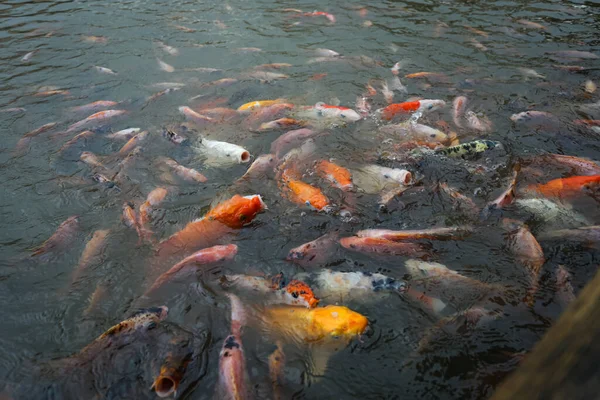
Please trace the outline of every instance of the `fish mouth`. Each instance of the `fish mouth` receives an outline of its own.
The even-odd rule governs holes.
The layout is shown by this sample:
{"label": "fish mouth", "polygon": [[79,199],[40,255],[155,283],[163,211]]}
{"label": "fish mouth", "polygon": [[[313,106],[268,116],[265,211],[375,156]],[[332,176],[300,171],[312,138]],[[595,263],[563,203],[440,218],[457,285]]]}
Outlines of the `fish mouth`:
{"label": "fish mouth", "polygon": [[247,151],[243,151],[240,156],[240,160],[242,163],[246,163],[250,161],[250,153]]}
{"label": "fish mouth", "polygon": [[170,377],[166,376],[159,376],[155,381],[152,387],[157,395],[162,398],[169,396],[175,392],[177,388],[177,382]]}

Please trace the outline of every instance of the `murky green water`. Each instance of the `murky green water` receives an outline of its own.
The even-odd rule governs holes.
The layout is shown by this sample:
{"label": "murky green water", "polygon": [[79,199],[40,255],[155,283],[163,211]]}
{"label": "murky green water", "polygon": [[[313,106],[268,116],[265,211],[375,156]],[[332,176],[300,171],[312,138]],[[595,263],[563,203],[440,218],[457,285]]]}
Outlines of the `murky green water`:
{"label": "murky green water", "polygon": [[[472,224],[476,233],[462,241],[432,241],[431,258],[471,278],[510,289],[492,302],[501,317],[476,328],[435,336],[424,349],[419,343],[439,320],[402,295],[341,302],[370,319],[370,333],[331,357],[325,376],[307,382],[308,361],[305,349],[292,347],[286,350],[285,395],[299,399],[404,398],[486,398],[563,311],[556,299],[555,270],[564,264],[577,293],[596,271],[598,250],[564,241],[540,241],[546,258],[533,308],[519,301],[526,289],[526,275],[509,250],[500,218],[507,217],[525,221],[535,236],[551,229],[598,224],[600,214],[596,197],[583,195],[568,204],[582,218],[549,221],[515,204],[483,221],[460,212],[434,186],[443,181],[471,197],[480,208],[498,196],[509,184],[513,164],[523,157],[550,152],[600,160],[599,131],[572,123],[577,119],[600,119],[599,109],[583,112],[579,106],[600,101],[598,92],[584,92],[585,81],[600,83],[598,59],[556,60],[551,51],[578,50],[600,54],[598,2],[406,2],[321,3],[231,2],[76,1],[4,2],[0,6],[1,37],[0,142],[0,304],[0,379],[4,391],[18,398],[156,398],[150,387],[172,336],[191,338],[186,345],[194,350],[194,362],[188,369],[177,398],[212,398],[218,378],[219,351],[230,327],[228,300],[217,290],[200,290],[195,282],[213,288],[221,273],[216,269],[169,286],[149,302],[170,307],[167,325],[124,347],[107,349],[100,358],[68,369],[60,359],[75,354],[111,326],[127,317],[145,290],[154,250],[149,246],[137,246],[137,234],[120,222],[123,202],[142,203],[150,190],[165,184],[155,160],[165,155],[197,169],[209,179],[204,184],[169,184],[169,194],[151,224],[158,238],[165,238],[205,212],[214,201],[235,194],[261,194],[269,208],[231,240],[240,247],[236,259],[221,266],[225,272],[267,276],[282,272],[289,279],[303,270],[284,260],[290,249],[336,229],[343,237],[368,228],[411,229]],[[265,177],[231,188],[249,165],[213,167],[162,137],[162,129],[185,121],[177,107],[210,104],[233,108],[253,100],[284,98],[295,104],[336,103],[353,108],[369,81],[393,78],[390,69],[399,60],[402,64],[399,76],[409,93],[395,93],[395,103],[414,97],[446,100],[447,107],[420,120],[430,126],[445,120],[463,143],[480,137],[501,142],[505,150],[470,161],[454,161],[437,157],[395,161],[389,158],[396,140],[388,143],[376,130],[382,122],[373,117],[331,129],[317,140],[317,158],[331,159],[351,169],[370,163],[407,168],[422,181],[382,211],[376,194],[357,193],[351,221],[335,213],[318,213],[284,199],[275,179]],[[124,142],[108,139],[106,135],[133,126],[149,131],[142,153],[127,170],[119,191],[89,179],[96,171],[78,160],[82,150],[105,156],[118,151]],[[248,326],[243,338],[251,389],[256,398],[271,398],[267,359],[274,347],[273,339]],[[374,258],[336,246],[327,266],[335,270],[381,272],[396,278],[411,280],[402,257]],[[72,112],[71,108],[100,100],[112,100],[129,113],[93,130],[96,134],[62,151],[62,145],[82,130],[54,136],[93,112]],[[242,145],[254,156],[265,154],[282,131],[251,133],[242,122],[223,122],[198,129],[205,136]],[[80,228],[66,249],[45,262],[28,256],[70,215],[80,216]],[[469,97],[469,109],[490,119],[494,128],[487,134],[453,126],[451,101],[460,94]],[[85,244],[98,229],[109,229],[106,249],[75,286],[69,286]],[[279,80],[241,79],[228,86],[201,86],[221,78],[237,78],[265,63],[290,63],[290,67],[275,71],[289,76]],[[542,127],[512,123],[509,116],[529,109],[551,112],[559,119]],[[542,176],[522,175],[519,187],[573,174],[549,163]],[[320,187],[336,206],[347,204],[347,197],[309,171],[306,180]],[[331,12],[337,18],[334,25],[324,17],[295,18],[287,7]],[[57,126],[35,137],[18,152],[14,149],[24,134],[53,121]],[[176,82],[186,86],[146,104],[145,99],[161,90],[153,84]],[[334,49],[346,59],[314,61],[316,48]],[[407,74],[424,71],[442,73],[446,78],[431,80],[403,78]],[[104,290],[91,312],[88,300],[99,284]],[[387,105],[380,93],[371,99],[374,110]],[[157,42],[178,48],[179,55],[167,54]],[[157,58],[173,66],[174,72],[160,70]],[[566,71],[556,65],[579,65],[584,71]],[[117,75],[99,73],[94,66],[112,69]],[[519,22],[521,18],[544,26],[535,27]],[[200,67],[219,69],[213,72],[193,70]],[[49,90],[68,91],[40,97]]]}

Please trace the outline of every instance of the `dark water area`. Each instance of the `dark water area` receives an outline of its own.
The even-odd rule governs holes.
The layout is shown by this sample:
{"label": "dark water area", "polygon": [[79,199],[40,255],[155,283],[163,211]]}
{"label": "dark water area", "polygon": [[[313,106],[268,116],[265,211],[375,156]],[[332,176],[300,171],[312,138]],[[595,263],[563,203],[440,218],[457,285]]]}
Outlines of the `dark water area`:
{"label": "dark water area", "polygon": [[[306,270],[286,260],[289,250],[335,230],[343,238],[364,229],[421,229],[470,225],[473,233],[462,240],[422,240],[430,260],[499,291],[482,302],[459,284],[427,295],[444,297],[451,306],[436,315],[405,295],[375,293],[348,299],[322,296],[320,305],[341,304],[369,318],[370,330],[330,356],[324,375],[310,378],[309,345],[287,344],[282,398],[307,399],[471,399],[488,398],[564,310],[556,277],[559,267],[568,272],[575,295],[595,274],[599,260],[597,240],[548,239],[550,231],[598,225],[600,216],[596,186],[588,185],[572,198],[551,201],[527,191],[528,186],[580,174],[555,162],[528,163],[549,152],[600,161],[599,99],[600,58],[556,52],[578,50],[600,55],[600,3],[588,1],[447,1],[325,2],[74,1],[1,2],[0,7],[0,290],[0,388],[8,399],[148,399],[158,397],[150,388],[176,337],[191,359],[176,398],[213,399],[219,377],[219,352],[230,330],[231,304],[218,284],[222,273],[292,277],[325,269],[377,273],[420,286],[405,264],[411,257],[370,255],[333,245],[325,263]],[[254,158],[270,152],[272,142],[287,129],[258,132],[248,129],[243,116],[208,124],[186,123],[179,106],[234,108],[253,100],[284,99],[297,106],[321,102],[353,108],[369,83],[377,90],[370,114],[359,121],[316,127],[326,133],[315,138],[316,150],[302,174],[305,181],[321,189],[330,200],[332,212],[319,212],[285,198],[276,173],[235,184],[250,164],[216,164],[163,136],[165,126],[197,141],[199,135],[244,146]],[[138,207],[157,186],[167,188],[168,196],[154,211],[151,226],[156,238],[165,239],[230,196],[260,194],[268,208],[227,240],[239,247],[235,258],[163,287],[149,298],[141,298],[155,277],[185,256],[156,263],[153,246],[139,243],[137,233],[121,221],[125,201]],[[483,138],[501,143],[501,147],[464,160],[427,152],[407,157],[401,145],[408,140],[377,130],[387,123],[374,111],[387,106],[380,83],[395,77],[389,69],[400,61],[399,77],[406,90],[394,92],[395,104],[414,98],[445,100],[446,107],[421,117],[419,123],[455,132],[460,144]],[[348,193],[333,187],[314,171],[312,161],[326,159],[356,172],[367,163],[410,170],[416,184],[382,208],[379,191],[368,193],[359,187]],[[77,358],[83,348],[141,305],[168,305],[169,315],[159,326],[101,350],[94,359]],[[273,398],[267,360],[278,339],[249,323],[242,334],[246,366],[253,398]],[[530,285],[527,270],[514,252],[513,230],[505,228],[505,217],[524,222],[544,250],[538,288],[530,302],[523,302]],[[448,184],[483,208],[508,188],[516,164],[522,165],[517,184],[517,201],[484,217],[456,207],[453,198],[439,191],[439,184]],[[125,143],[108,135],[133,126],[149,132],[140,153],[124,166],[113,156]],[[125,115],[69,131],[67,127],[100,110],[76,112],[72,108],[102,100],[120,103],[110,108],[128,111]],[[79,215],[79,227],[61,250],[31,258],[32,251],[52,235],[64,220]],[[452,101],[458,96],[468,97],[467,109],[492,123],[487,133],[453,123]],[[206,176],[205,184],[165,178],[159,157],[168,156]],[[71,283],[86,244],[98,230],[108,230],[102,248],[75,282]],[[109,171],[122,171],[117,187],[96,182],[90,177],[105,170],[80,161],[84,150],[99,156]],[[540,123],[512,121],[510,116],[529,110],[552,113]],[[257,65],[285,62],[291,66],[266,70],[286,77],[252,75]],[[259,294],[246,301],[252,318],[259,319],[265,302]],[[494,314],[480,323],[463,312],[480,307]],[[323,16],[298,16],[290,7],[305,12],[324,11],[335,15],[335,24]],[[23,135],[51,122],[57,125],[23,142]],[[332,49],[342,56],[318,59],[317,48]],[[94,132],[65,148],[65,143],[87,128]],[[405,77],[420,71],[444,74],[424,79]],[[180,89],[148,101],[149,97],[169,86]],[[172,73],[160,68],[157,58],[172,66]],[[229,84],[207,84],[225,78],[236,78]],[[100,72],[97,66],[111,69],[114,74]]]}

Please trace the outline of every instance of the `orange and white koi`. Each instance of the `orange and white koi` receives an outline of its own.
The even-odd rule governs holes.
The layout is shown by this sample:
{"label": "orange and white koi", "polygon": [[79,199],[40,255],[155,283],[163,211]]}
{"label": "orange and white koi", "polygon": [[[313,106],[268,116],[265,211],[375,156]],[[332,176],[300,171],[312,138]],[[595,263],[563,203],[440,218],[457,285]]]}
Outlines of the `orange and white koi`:
{"label": "orange and white koi", "polygon": [[118,156],[122,157],[127,155],[143,141],[146,139],[149,134],[148,131],[142,131],[134,136],[124,145],[122,147],[117,153]]}
{"label": "orange and white koi", "polygon": [[79,262],[71,277],[71,285],[75,284],[93,263],[97,263],[101,261],[102,256],[107,244],[107,238],[111,230],[96,230],[93,234],[91,239],[87,243],[80,257]]}
{"label": "orange and white koi", "polygon": [[418,112],[424,113],[424,114],[438,110],[446,106],[444,100],[419,100],[417,101],[412,101],[401,103],[392,104],[381,110],[382,119],[391,120],[398,115],[407,114]]}
{"label": "orange and white koi", "polygon": [[196,112],[189,107],[185,106],[180,106],[178,109],[186,118],[187,119],[200,125],[208,123],[213,123],[218,122],[214,119],[204,115],[202,115]]}
{"label": "orange and white koi", "polygon": [[454,123],[457,127],[461,128],[463,127],[462,123],[462,119],[466,110],[467,100],[466,96],[457,96],[453,102],[453,119]]}
{"label": "orange and white koi", "polygon": [[309,308],[313,308],[317,306],[320,300],[314,294],[311,288],[305,282],[295,279],[292,280],[286,285],[281,273],[269,278],[244,275],[224,275],[220,282],[220,286],[228,290],[233,288],[240,292],[245,292],[249,295],[257,295],[266,296],[265,301],[270,304],[284,304]]}
{"label": "orange and white koi", "polygon": [[122,222],[128,227],[136,230],[137,233],[140,240],[142,240],[144,236],[142,233],[141,228],[139,224],[139,220],[136,212],[133,203],[125,202],[123,205]]}
{"label": "orange and white koi", "polygon": [[139,225],[145,239],[152,242],[153,233],[149,225],[151,219],[151,215],[154,210],[156,206],[160,205],[169,192],[166,189],[158,187],[160,188],[156,188],[149,193],[146,200],[139,208]]}
{"label": "orange and white koi", "polygon": [[262,132],[272,130],[295,128],[299,128],[308,125],[306,121],[299,120],[291,118],[281,118],[276,120],[264,123],[261,124],[257,130],[257,131]]}

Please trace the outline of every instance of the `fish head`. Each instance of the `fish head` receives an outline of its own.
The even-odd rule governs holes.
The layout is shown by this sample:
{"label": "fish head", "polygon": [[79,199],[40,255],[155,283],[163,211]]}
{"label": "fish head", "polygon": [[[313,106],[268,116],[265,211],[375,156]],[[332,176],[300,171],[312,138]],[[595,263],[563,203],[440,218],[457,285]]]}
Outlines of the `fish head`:
{"label": "fish head", "polygon": [[445,107],[446,103],[442,100],[420,100],[420,105],[419,110],[423,112],[432,112],[440,109]]}
{"label": "fish head", "polygon": [[347,110],[342,110],[339,114],[339,116],[343,119],[347,121],[355,122],[361,119],[362,119],[361,115],[359,114],[355,111],[351,109],[345,109]]}
{"label": "fish head", "polygon": [[154,381],[151,387],[151,391],[153,389],[158,397],[163,398],[168,397],[174,394],[176,398],[176,392],[179,385],[182,379],[182,374],[178,370],[178,369],[168,365],[162,365],[159,375]]}
{"label": "fish head", "polygon": [[309,308],[313,308],[317,306],[320,300],[316,298],[311,288],[304,282],[294,279],[284,288],[284,292],[287,300],[287,304],[294,305],[303,306]]}
{"label": "fish head", "polygon": [[267,208],[260,195],[244,196],[235,195],[234,197],[218,205],[206,215],[207,217],[220,222],[231,228],[240,228],[253,220],[257,214]]}
{"label": "fish head", "polygon": [[532,116],[530,112],[529,111],[525,111],[517,114],[514,114],[510,117],[511,121],[516,122],[514,123],[520,122],[524,122],[532,119]]}
{"label": "fish head", "polygon": [[310,198],[306,200],[306,204],[316,209],[317,210],[322,210],[327,211],[329,208],[329,201],[327,197],[321,192],[320,191],[318,192],[313,194]]}
{"label": "fish head", "polygon": [[384,177],[398,182],[404,185],[406,185],[410,183],[412,178],[412,174],[409,171],[397,169],[391,169],[390,171],[386,171],[384,175]]}
{"label": "fish head", "polygon": [[313,313],[313,325],[326,335],[332,337],[340,337],[349,340],[364,333],[368,325],[368,321],[366,317],[343,306],[328,306],[320,308],[316,308],[310,311]]}
{"label": "fish head", "polygon": [[226,337],[226,338],[223,344],[220,354],[220,358],[223,360],[233,359],[234,357],[242,355],[242,344],[235,335],[230,335]]}

